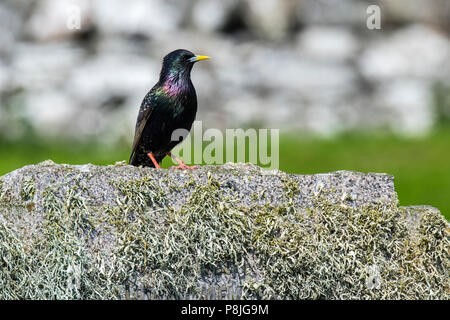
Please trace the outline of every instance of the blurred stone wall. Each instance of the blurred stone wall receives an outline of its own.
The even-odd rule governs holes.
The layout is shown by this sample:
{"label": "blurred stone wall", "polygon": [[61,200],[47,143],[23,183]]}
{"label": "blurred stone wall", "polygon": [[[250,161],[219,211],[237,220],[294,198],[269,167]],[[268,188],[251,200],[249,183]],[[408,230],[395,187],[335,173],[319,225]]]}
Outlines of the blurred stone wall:
{"label": "blurred stone wall", "polygon": [[[340,0],[192,0],[188,1],[162,0],[41,0],[1,0],[0,5],[0,135],[7,138],[17,138],[32,130],[43,136],[56,136],[94,137],[113,142],[119,139],[131,140],[138,109],[143,97],[158,79],[162,57],[171,50],[182,48],[214,57],[210,61],[195,65],[192,77],[199,99],[198,120],[202,120],[205,127],[231,128],[251,126],[306,130],[328,136],[341,130],[368,128],[390,128],[403,134],[424,134],[437,122],[435,102],[437,89],[446,94],[450,85],[450,0],[416,0],[374,1]],[[367,9],[372,3],[381,7],[381,30],[370,30],[366,27]],[[79,11],[81,29],[72,29],[74,20]]]}

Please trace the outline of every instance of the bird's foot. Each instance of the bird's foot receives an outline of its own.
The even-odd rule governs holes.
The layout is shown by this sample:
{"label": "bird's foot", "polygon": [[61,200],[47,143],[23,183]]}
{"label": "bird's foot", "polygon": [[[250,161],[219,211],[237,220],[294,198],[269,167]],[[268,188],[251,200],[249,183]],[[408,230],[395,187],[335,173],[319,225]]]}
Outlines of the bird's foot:
{"label": "bird's foot", "polygon": [[197,169],[200,167],[198,166],[188,166],[185,164],[179,159],[175,156],[169,152],[166,154],[168,155],[174,159],[175,161],[179,163],[179,166],[173,166],[168,169],[175,169],[188,170],[192,170]]}
{"label": "bird's foot", "polygon": [[173,169],[186,170],[194,170],[199,168],[199,166],[188,166],[183,163],[183,164],[178,165],[180,166],[175,166],[169,167],[169,169]]}

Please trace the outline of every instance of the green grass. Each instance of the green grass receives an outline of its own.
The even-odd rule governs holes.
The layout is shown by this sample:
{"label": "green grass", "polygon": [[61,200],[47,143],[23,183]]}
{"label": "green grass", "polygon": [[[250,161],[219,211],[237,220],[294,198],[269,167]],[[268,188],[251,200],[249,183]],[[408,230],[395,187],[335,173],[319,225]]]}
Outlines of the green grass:
{"label": "green grass", "polygon": [[[346,133],[330,139],[322,139],[310,137],[300,134],[282,134],[280,138],[280,170],[295,173],[315,173],[339,170],[352,170],[366,172],[385,172],[395,176],[395,183],[401,205],[418,205],[425,204],[437,207],[450,221],[450,127],[444,127],[436,130],[426,137],[422,138],[401,138],[391,134]],[[67,163],[74,164],[91,163],[100,165],[111,164],[129,157],[130,146],[124,143],[114,147],[107,147],[97,143],[81,143],[62,141],[38,141],[34,139],[25,139],[21,141],[12,142],[0,141],[0,175],[29,164],[34,164],[47,159],[51,159],[58,163]],[[163,162],[163,168],[173,164],[167,157]]]}

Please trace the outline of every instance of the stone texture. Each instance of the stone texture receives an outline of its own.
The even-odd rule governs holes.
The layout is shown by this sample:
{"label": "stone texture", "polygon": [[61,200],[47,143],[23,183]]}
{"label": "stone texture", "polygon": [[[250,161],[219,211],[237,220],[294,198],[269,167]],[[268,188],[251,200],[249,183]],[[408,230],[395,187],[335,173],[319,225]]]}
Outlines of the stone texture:
{"label": "stone texture", "polygon": [[[59,189],[59,197],[64,198],[64,189],[75,186],[81,180],[89,181],[89,187],[80,194],[89,200],[89,204],[96,206],[105,204],[113,206],[116,202],[117,190],[110,182],[122,179],[126,181],[138,180],[150,176],[157,180],[169,179],[172,184],[160,185],[167,194],[168,206],[182,206],[192,194],[192,188],[184,188],[175,192],[173,186],[182,187],[192,179],[199,184],[207,184],[210,173],[223,184],[225,192],[239,200],[243,205],[248,206],[254,202],[252,195],[266,193],[272,204],[280,204],[286,191],[284,187],[283,177],[289,177],[298,184],[299,193],[294,202],[296,206],[307,208],[313,206],[313,199],[320,195],[323,190],[328,190],[324,194],[327,201],[337,204],[350,204],[355,207],[370,203],[377,203],[398,204],[397,196],[394,190],[393,177],[386,174],[373,173],[369,174],[347,171],[310,175],[288,175],[280,170],[266,171],[256,166],[248,164],[235,164],[229,163],[222,166],[204,166],[194,171],[162,170],[154,170],[124,165],[112,166],[76,165],[58,165],[50,161],[34,166],[28,166],[10,173],[2,177],[3,189],[10,190],[12,198],[20,202],[21,183],[24,177],[30,178],[35,181],[35,194],[40,194],[50,185],[65,187]],[[42,213],[42,208],[37,204],[36,210]]]}
{"label": "stone texture", "polygon": [[385,174],[342,171],[311,175],[290,175],[277,170],[267,171],[251,164],[228,164],[221,166],[206,166],[194,171],[161,170],[131,167],[121,162],[113,166],[62,165],[47,161],[37,165],[27,166],[0,177],[0,253],[3,259],[0,263],[0,298],[97,299],[223,298],[274,299],[449,299],[449,224],[437,209],[425,206],[399,207],[392,176]]}

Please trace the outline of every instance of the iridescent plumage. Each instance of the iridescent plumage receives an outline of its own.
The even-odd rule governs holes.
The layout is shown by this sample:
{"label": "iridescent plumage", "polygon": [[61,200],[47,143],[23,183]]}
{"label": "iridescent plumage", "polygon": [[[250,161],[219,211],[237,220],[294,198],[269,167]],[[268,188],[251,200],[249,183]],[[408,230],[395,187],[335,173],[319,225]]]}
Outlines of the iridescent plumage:
{"label": "iridescent plumage", "polygon": [[195,62],[207,58],[202,56],[196,56],[192,52],[180,49],[172,52],[165,56],[163,62],[159,80],[151,90],[146,95],[141,105],[138,116],[136,125],[134,141],[130,158],[130,164],[137,166],[141,165],[144,166],[154,167],[155,165],[149,157],[151,153],[159,164],[169,151],[184,139],[177,140],[172,139],[172,133],[177,129],[185,129],[189,131],[195,118],[197,109],[197,99],[195,89],[190,78],[190,73]]}

